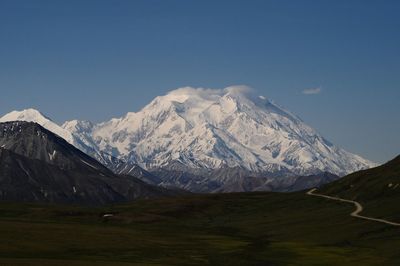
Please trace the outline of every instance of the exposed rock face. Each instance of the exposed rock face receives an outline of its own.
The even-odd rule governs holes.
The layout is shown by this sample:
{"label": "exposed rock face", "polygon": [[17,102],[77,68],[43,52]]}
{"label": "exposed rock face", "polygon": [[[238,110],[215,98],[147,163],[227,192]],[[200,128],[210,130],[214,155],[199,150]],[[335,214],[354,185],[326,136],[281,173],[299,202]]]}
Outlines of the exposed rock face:
{"label": "exposed rock face", "polygon": [[118,176],[94,159],[71,145],[60,137],[35,123],[18,121],[16,122],[0,123],[0,199],[12,201],[32,201],[70,203],[99,204],[132,200],[138,198],[156,197],[170,194],[166,190],[149,185],[131,176]]}

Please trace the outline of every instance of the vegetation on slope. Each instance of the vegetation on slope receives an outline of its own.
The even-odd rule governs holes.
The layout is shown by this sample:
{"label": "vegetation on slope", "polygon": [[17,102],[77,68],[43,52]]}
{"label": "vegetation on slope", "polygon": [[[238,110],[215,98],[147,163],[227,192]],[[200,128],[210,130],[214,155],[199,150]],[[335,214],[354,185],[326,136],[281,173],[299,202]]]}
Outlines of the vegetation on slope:
{"label": "vegetation on slope", "polygon": [[383,165],[372,169],[356,172],[323,187],[319,192],[328,195],[335,196],[360,202],[364,208],[363,214],[375,217],[376,218],[385,218],[396,222],[400,222],[400,194],[400,155],[394,159]]}
{"label": "vegetation on slope", "polygon": [[[353,218],[348,215],[354,207],[346,204],[308,196],[303,193],[239,193],[235,194],[198,195],[164,199],[143,200],[128,204],[96,208],[72,207],[72,206],[0,203],[0,234],[2,238],[0,245],[0,264],[43,265],[124,265],[144,264],[149,265],[378,265],[399,263],[400,228]],[[103,217],[106,213],[114,216]]]}

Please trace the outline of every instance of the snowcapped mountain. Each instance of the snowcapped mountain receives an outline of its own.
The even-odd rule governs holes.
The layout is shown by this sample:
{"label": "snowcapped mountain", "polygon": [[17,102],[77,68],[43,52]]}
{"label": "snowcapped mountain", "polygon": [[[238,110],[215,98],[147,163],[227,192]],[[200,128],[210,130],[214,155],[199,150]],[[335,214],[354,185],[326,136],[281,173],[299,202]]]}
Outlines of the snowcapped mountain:
{"label": "snowcapped mountain", "polygon": [[7,114],[0,118],[0,123],[6,122],[17,121],[34,122],[41,125],[48,130],[58,135],[74,146],[80,146],[80,140],[76,138],[72,135],[71,131],[64,129],[52,121],[44,115],[38,111],[34,109],[30,108],[31,109],[27,109],[20,111],[13,111]]}
{"label": "snowcapped mountain", "polygon": [[94,143],[100,150],[126,161],[134,161],[147,170],[163,168],[168,169],[179,164],[187,168],[197,168],[214,169],[239,167],[252,172],[279,172],[286,171],[296,175],[314,174],[320,172],[329,172],[340,175],[374,166],[372,162],[334,146],[296,116],[271,102],[262,96],[255,96],[245,86],[233,86],[221,90],[197,89],[188,87],[175,90],[163,96],[157,97],[140,111],[96,125],[73,127],[69,126],[71,122],[66,123],[63,128],[70,131],[73,135],[79,135],[85,143]]}
{"label": "snowcapped mountain", "polygon": [[7,114],[0,118],[0,123],[6,122],[17,121],[34,122],[38,124],[61,137],[74,146],[89,155],[96,159],[100,162],[108,167],[112,166],[116,163],[117,159],[97,149],[97,146],[92,142],[87,139],[82,135],[78,134],[81,130],[82,131],[90,132],[92,124],[90,122],[82,121],[70,121],[62,126],[62,127],[57,124],[37,110],[31,108],[20,111],[13,111]]}
{"label": "snowcapped mountain", "polygon": [[[375,166],[374,163],[334,146],[299,118],[286,110],[270,101],[265,96],[255,96],[247,86],[235,86],[222,89],[207,89],[186,87],[174,90],[163,96],[157,97],[137,113],[131,112],[120,118],[97,124],[86,121],[67,121],[61,127],[31,108],[20,112],[15,111],[0,118],[0,122],[19,120],[36,122],[62,137],[75,146],[98,160],[118,173],[129,174],[130,172],[147,174],[147,180],[166,186],[175,186],[195,191],[224,191],[224,187],[230,186],[229,190],[248,183],[256,184],[259,189],[269,188],[277,177],[289,177],[285,182],[279,181],[279,185],[290,187],[295,180],[293,176],[313,175],[326,172],[341,175]],[[137,168],[137,164],[148,171]]]}

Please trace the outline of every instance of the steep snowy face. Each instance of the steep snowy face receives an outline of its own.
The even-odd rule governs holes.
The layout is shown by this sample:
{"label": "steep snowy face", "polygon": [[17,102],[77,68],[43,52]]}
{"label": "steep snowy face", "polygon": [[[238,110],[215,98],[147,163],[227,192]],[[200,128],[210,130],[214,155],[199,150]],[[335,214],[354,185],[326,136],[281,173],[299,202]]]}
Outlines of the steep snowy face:
{"label": "steep snowy face", "polygon": [[[373,166],[371,162],[334,146],[294,115],[261,96],[255,96],[246,86],[236,86],[219,90],[197,89],[188,87],[175,90],[164,96],[157,97],[139,112],[129,113],[123,117],[96,125],[85,131],[86,136],[91,136],[94,144],[101,150],[127,161],[133,161],[147,169],[166,167],[173,162],[179,162],[188,167],[216,169],[223,167],[240,167],[257,172],[270,172],[286,170],[296,174],[309,174],[325,171],[341,175]],[[79,129],[74,128],[72,132],[76,133]]]}
{"label": "steep snowy face", "polygon": [[124,162],[106,152],[99,149],[99,148],[93,139],[92,134],[93,129],[95,126],[92,122],[88,121],[71,120],[64,123],[61,127],[65,130],[71,132],[74,137],[79,140],[81,144],[80,146],[83,146],[82,150],[89,155],[96,159],[111,170],[115,170],[118,166]]}
{"label": "steep snowy face", "polygon": [[96,146],[92,139],[91,134],[91,132],[94,126],[90,121],[85,121],[71,120],[73,121],[68,121],[64,123],[61,127],[62,129],[71,133],[74,137],[79,139],[85,145],[94,149],[96,148]]}

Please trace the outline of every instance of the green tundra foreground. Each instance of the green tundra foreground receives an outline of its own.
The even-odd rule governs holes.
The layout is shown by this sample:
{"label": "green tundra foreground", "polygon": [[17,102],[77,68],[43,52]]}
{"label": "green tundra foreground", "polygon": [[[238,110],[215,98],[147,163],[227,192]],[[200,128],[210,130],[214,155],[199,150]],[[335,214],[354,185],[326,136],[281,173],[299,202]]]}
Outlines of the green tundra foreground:
{"label": "green tundra foreground", "polygon": [[400,228],[373,222],[360,220],[349,216],[354,207],[350,205],[309,196],[302,193],[285,194],[275,193],[239,193],[229,194],[191,196],[153,200],[145,200],[123,205],[94,208],[75,207],[62,205],[45,205],[1,203],[0,208],[0,265],[185,265],[398,265],[400,261]]}

